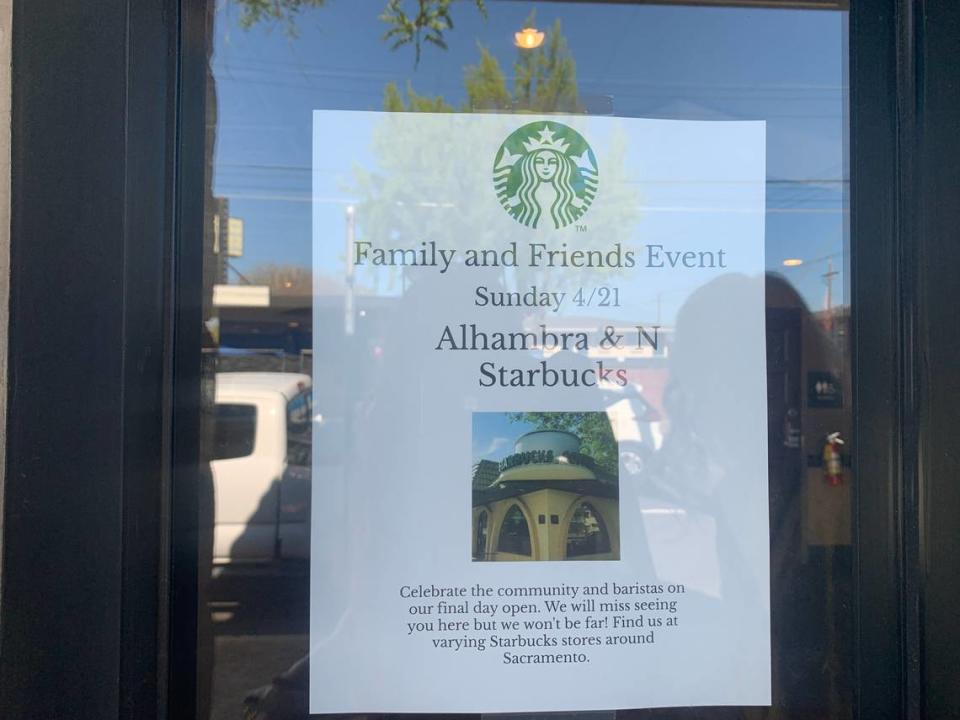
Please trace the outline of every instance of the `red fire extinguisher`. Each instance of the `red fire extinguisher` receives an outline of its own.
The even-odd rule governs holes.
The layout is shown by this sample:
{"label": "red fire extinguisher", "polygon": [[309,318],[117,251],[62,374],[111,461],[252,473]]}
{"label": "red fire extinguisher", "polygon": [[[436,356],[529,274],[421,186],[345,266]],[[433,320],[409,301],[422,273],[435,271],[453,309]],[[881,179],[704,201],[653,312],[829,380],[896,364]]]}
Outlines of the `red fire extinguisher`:
{"label": "red fire extinguisher", "polygon": [[840,432],[834,432],[827,435],[822,456],[824,477],[826,482],[832,486],[838,486],[842,484],[843,479],[842,456],[841,458],[840,448],[844,443],[840,436]]}

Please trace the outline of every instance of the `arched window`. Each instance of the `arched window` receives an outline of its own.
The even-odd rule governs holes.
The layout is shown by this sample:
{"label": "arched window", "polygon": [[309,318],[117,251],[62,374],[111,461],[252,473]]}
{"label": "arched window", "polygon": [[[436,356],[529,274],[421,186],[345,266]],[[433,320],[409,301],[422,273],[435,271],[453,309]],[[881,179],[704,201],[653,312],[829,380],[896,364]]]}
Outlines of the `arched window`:
{"label": "arched window", "polygon": [[602,518],[597,510],[588,503],[581,503],[577,508],[571,518],[567,536],[566,557],[571,558],[582,556],[609,553],[611,549],[609,535]]}
{"label": "arched window", "polygon": [[514,505],[506,512],[499,534],[497,551],[527,556],[531,556],[531,540],[527,521],[519,506]]}
{"label": "arched window", "polygon": [[476,561],[485,559],[487,543],[488,521],[488,513],[482,510],[475,520],[475,531],[473,557]]}

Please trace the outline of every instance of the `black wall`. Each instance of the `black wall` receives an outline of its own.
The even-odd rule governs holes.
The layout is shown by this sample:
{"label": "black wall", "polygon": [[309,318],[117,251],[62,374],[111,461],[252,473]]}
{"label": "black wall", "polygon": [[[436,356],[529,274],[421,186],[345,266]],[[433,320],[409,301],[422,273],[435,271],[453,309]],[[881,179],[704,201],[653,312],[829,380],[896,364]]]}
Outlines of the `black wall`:
{"label": "black wall", "polygon": [[0,639],[0,716],[11,718],[147,718],[155,714],[163,691],[160,664],[166,554],[165,472],[170,430],[166,383],[168,350],[170,255],[178,16],[176,2],[17,0],[13,19],[12,214],[8,403]]}
{"label": "black wall", "polygon": [[960,540],[960,4],[952,0],[932,0],[915,5],[914,18],[918,52],[917,141],[919,165],[913,178],[916,190],[916,241],[918,255],[917,360],[919,382],[920,558],[918,573],[921,586],[922,659],[925,682],[925,716],[929,718],[960,718]]}

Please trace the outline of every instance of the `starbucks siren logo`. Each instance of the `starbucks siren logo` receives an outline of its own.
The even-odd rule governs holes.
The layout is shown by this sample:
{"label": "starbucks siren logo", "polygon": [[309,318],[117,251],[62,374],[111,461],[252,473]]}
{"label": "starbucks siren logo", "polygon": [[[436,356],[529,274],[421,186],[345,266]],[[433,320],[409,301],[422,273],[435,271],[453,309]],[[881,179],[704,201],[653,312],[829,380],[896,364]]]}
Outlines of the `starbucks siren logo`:
{"label": "starbucks siren logo", "polygon": [[520,223],[531,228],[543,227],[548,222],[558,229],[569,225],[584,215],[593,201],[598,187],[598,169],[593,151],[581,135],[569,126],[554,121],[540,121],[525,125],[513,132],[500,147],[493,169],[494,187],[499,201],[506,211]]}

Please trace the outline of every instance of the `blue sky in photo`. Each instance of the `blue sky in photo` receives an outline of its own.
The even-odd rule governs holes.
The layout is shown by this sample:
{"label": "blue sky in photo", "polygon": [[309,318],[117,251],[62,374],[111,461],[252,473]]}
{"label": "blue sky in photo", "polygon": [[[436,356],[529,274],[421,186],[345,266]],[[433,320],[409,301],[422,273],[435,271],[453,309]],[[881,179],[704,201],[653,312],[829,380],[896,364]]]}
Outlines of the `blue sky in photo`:
{"label": "blue sky in photo", "polygon": [[510,420],[507,413],[495,412],[475,412],[473,416],[472,456],[474,464],[482,459],[498,461],[512,453],[515,440],[525,433],[537,429],[532,424],[522,421],[515,422]]}

